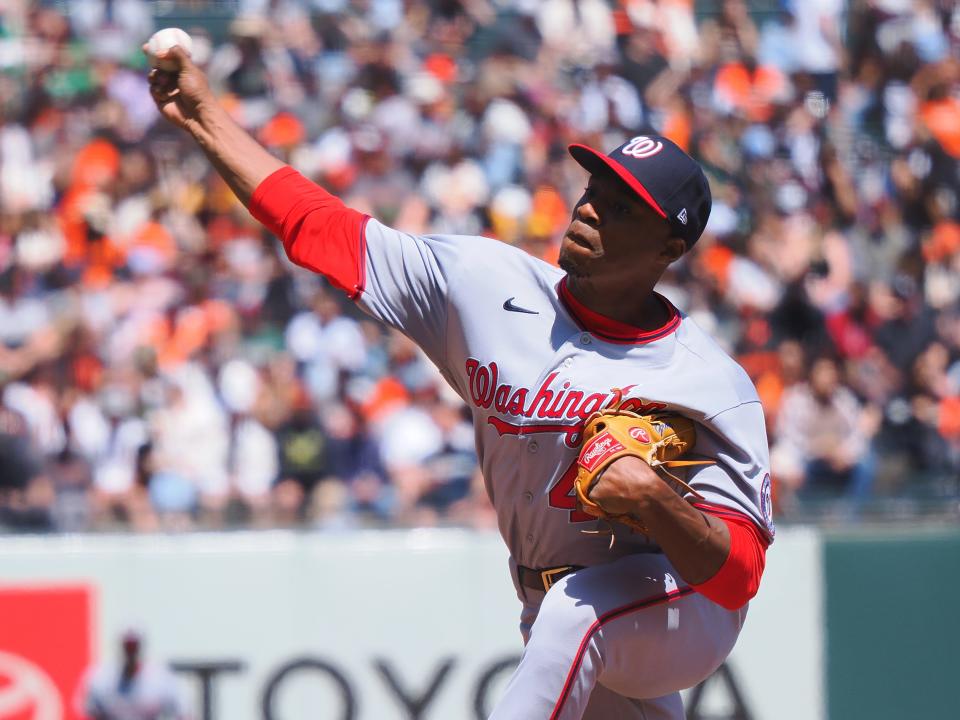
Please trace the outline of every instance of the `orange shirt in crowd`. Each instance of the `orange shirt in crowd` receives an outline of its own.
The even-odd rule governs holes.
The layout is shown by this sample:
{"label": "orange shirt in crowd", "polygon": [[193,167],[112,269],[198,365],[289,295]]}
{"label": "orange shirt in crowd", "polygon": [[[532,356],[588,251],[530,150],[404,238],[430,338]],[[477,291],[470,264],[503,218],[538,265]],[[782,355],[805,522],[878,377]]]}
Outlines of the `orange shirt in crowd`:
{"label": "orange shirt in crowd", "polygon": [[163,368],[175,367],[190,359],[193,354],[205,346],[210,337],[230,327],[235,320],[235,310],[228,302],[218,299],[208,299],[199,304],[181,308],[172,319],[166,316],[158,316],[144,328],[144,335],[140,344],[152,347],[156,350],[159,365]]}
{"label": "orange shirt in crowd", "polygon": [[783,73],[773,66],[757,65],[752,72],[743,63],[729,63],[720,68],[715,79],[715,90],[720,98],[753,122],[763,123],[769,121],[773,114],[775,102],[785,96],[788,89],[787,80]]}
{"label": "orange shirt in crowd", "polygon": [[923,244],[922,250],[925,261],[933,263],[943,261],[960,251],[960,224],[950,220],[941,220],[935,226],[930,235]]}
{"label": "orange shirt in crowd", "polygon": [[931,100],[922,104],[919,115],[921,119],[944,150],[955,158],[960,158],[960,100],[949,97],[944,99]]}
{"label": "orange shirt in crowd", "polygon": [[940,404],[939,413],[938,431],[945,437],[951,439],[960,439],[960,397],[949,397],[942,400]]}

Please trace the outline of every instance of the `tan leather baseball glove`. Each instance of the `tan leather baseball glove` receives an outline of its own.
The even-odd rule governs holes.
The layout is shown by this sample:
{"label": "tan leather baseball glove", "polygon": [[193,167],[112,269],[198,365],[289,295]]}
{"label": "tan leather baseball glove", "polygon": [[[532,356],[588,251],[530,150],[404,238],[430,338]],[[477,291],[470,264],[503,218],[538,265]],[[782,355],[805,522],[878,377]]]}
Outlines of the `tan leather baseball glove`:
{"label": "tan leather baseball glove", "polygon": [[592,414],[585,423],[578,463],[578,471],[574,484],[575,492],[584,512],[601,519],[623,523],[645,534],[650,534],[641,520],[629,514],[610,514],[589,496],[597,484],[603,482],[602,473],[614,461],[624,456],[631,455],[646,461],[680,495],[689,494],[702,501],[702,496],[685,482],[667,469],[672,467],[707,464],[713,461],[695,461],[678,459],[694,446],[696,436],[694,424],[690,419],[677,415],[660,414],[642,415],[614,408],[608,408]]}

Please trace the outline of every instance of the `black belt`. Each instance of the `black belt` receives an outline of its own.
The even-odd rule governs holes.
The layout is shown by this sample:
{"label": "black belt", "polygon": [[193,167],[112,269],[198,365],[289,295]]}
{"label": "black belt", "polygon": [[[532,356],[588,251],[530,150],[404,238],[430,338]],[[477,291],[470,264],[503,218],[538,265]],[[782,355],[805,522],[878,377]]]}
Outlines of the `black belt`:
{"label": "black belt", "polygon": [[551,568],[537,569],[529,568],[518,564],[517,569],[519,583],[524,586],[542,592],[546,592],[555,583],[567,575],[583,568],[585,566],[571,565],[559,566]]}
{"label": "black belt", "polygon": [[[585,567],[577,565],[567,565],[548,568],[536,569],[523,566],[518,564],[517,569],[519,582],[522,586],[544,592],[550,589],[557,581],[570,574]],[[659,546],[652,545],[631,550],[631,554],[659,554],[663,552]]]}

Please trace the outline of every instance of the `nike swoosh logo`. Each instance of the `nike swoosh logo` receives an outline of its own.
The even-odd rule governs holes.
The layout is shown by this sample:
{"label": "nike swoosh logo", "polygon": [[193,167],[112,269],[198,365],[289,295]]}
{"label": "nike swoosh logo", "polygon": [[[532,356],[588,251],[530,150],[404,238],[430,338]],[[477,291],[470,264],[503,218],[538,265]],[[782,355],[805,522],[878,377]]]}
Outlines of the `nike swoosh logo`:
{"label": "nike swoosh logo", "polygon": [[514,297],[512,297],[503,302],[503,309],[512,312],[516,312],[530,314],[539,314],[538,311],[528,309],[517,306],[513,304]]}

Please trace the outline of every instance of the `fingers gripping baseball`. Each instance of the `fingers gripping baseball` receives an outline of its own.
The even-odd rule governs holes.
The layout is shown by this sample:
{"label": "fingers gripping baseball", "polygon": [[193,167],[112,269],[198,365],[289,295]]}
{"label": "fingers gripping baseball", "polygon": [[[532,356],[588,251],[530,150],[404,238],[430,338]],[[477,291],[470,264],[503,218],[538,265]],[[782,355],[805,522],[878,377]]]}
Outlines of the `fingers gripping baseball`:
{"label": "fingers gripping baseball", "polygon": [[645,533],[647,529],[641,520],[630,514],[646,482],[666,482],[678,493],[702,499],[696,491],[667,469],[672,467],[699,464],[704,462],[678,459],[695,444],[695,432],[693,422],[679,416],[642,416],[626,411],[611,409],[594,414],[586,423],[578,463],[578,473],[574,485],[576,494],[584,512],[602,519],[620,522]]}
{"label": "fingers gripping baseball", "polygon": [[[151,96],[156,104],[158,109],[167,120],[181,127],[185,127],[192,121],[198,118],[201,107],[212,100],[212,95],[204,73],[194,64],[189,55],[182,47],[176,45],[156,55],[170,70],[155,68],[149,73],[148,78]],[[147,54],[147,44],[142,48]]]}

